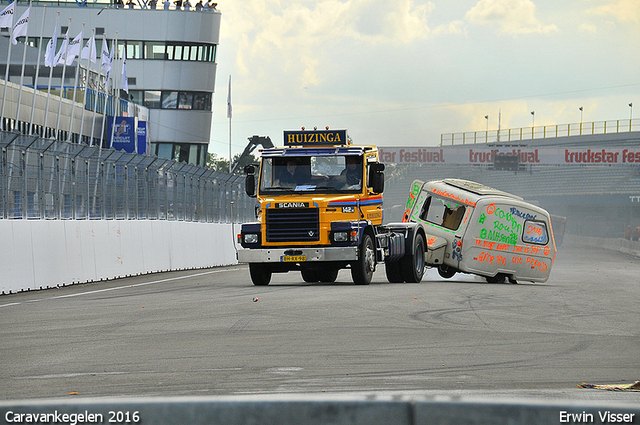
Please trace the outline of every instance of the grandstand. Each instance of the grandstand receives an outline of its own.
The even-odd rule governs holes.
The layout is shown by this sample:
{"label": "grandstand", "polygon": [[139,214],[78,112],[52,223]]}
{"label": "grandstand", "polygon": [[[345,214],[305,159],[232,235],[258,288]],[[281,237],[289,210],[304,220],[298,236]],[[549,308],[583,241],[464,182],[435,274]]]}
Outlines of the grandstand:
{"label": "grandstand", "polygon": [[444,154],[463,156],[468,154],[459,154],[464,149],[469,150],[471,146],[476,150],[547,149],[564,159],[565,150],[583,149],[590,152],[615,151],[619,153],[616,163],[551,163],[547,162],[518,164],[510,170],[496,169],[495,161],[482,164],[448,163],[387,163],[385,197],[385,222],[399,221],[404,211],[410,184],[415,179],[426,181],[447,178],[458,178],[472,180],[522,197],[526,200],[547,209],[551,214],[567,218],[566,232],[578,235],[604,237],[622,237],[627,226],[640,227],[640,162],[622,162],[622,152],[636,151],[640,150],[640,131],[622,133],[567,137],[513,142],[472,145],[443,146]]}

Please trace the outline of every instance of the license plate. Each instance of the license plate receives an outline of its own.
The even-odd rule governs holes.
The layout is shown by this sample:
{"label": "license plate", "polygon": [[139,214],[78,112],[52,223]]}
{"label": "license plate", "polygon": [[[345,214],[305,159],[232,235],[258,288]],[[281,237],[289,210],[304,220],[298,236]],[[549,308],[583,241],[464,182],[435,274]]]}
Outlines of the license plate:
{"label": "license plate", "polygon": [[300,255],[296,256],[281,256],[281,262],[302,262],[306,261],[306,255]]}

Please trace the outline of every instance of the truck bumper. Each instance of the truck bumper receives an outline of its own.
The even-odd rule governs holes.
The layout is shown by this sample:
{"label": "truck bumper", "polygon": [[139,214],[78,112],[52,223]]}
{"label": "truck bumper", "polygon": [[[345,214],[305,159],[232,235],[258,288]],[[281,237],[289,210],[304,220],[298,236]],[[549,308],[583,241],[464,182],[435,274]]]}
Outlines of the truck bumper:
{"label": "truck bumper", "polygon": [[245,263],[274,263],[283,262],[283,257],[294,256],[305,256],[306,260],[297,262],[315,262],[338,261],[355,261],[358,257],[358,247],[352,246],[350,247],[345,247],[291,248],[257,249],[247,249],[239,250],[237,254],[238,262]]}

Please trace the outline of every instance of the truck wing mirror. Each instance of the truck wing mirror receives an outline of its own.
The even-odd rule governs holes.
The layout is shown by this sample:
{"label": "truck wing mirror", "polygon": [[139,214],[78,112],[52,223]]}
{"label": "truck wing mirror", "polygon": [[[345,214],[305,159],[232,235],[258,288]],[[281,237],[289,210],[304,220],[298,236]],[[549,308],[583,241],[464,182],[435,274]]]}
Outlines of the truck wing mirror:
{"label": "truck wing mirror", "polygon": [[250,197],[256,197],[256,193],[255,170],[255,166],[250,164],[244,167],[244,170],[247,175],[245,179],[245,190],[246,194]]}
{"label": "truck wing mirror", "polygon": [[246,194],[250,197],[256,197],[255,184],[255,177],[252,173],[251,175],[247,175],[245,181],[245,190]]}
{"label": "truck wing mirror", "polygon": [[382,193],[384,190],[384,173],[385,165],[380,163],[371,163],[369,166],[369,187],[371,187],[374,193]]}

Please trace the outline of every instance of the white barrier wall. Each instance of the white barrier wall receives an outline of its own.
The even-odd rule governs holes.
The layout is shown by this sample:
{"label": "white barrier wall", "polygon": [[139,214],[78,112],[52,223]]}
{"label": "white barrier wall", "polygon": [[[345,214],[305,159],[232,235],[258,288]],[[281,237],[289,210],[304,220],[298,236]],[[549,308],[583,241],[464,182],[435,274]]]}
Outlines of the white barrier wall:
{"label": "white barrier wall", "polygon": [[230,224],[166,221],[154,220],[0,220],[0,239],[3,249],[0,258],[0,293],[12,293],[33,289],[41,289],[76,283],[82,283],[169,270],[193,269],[236,264],[234,231]]}

